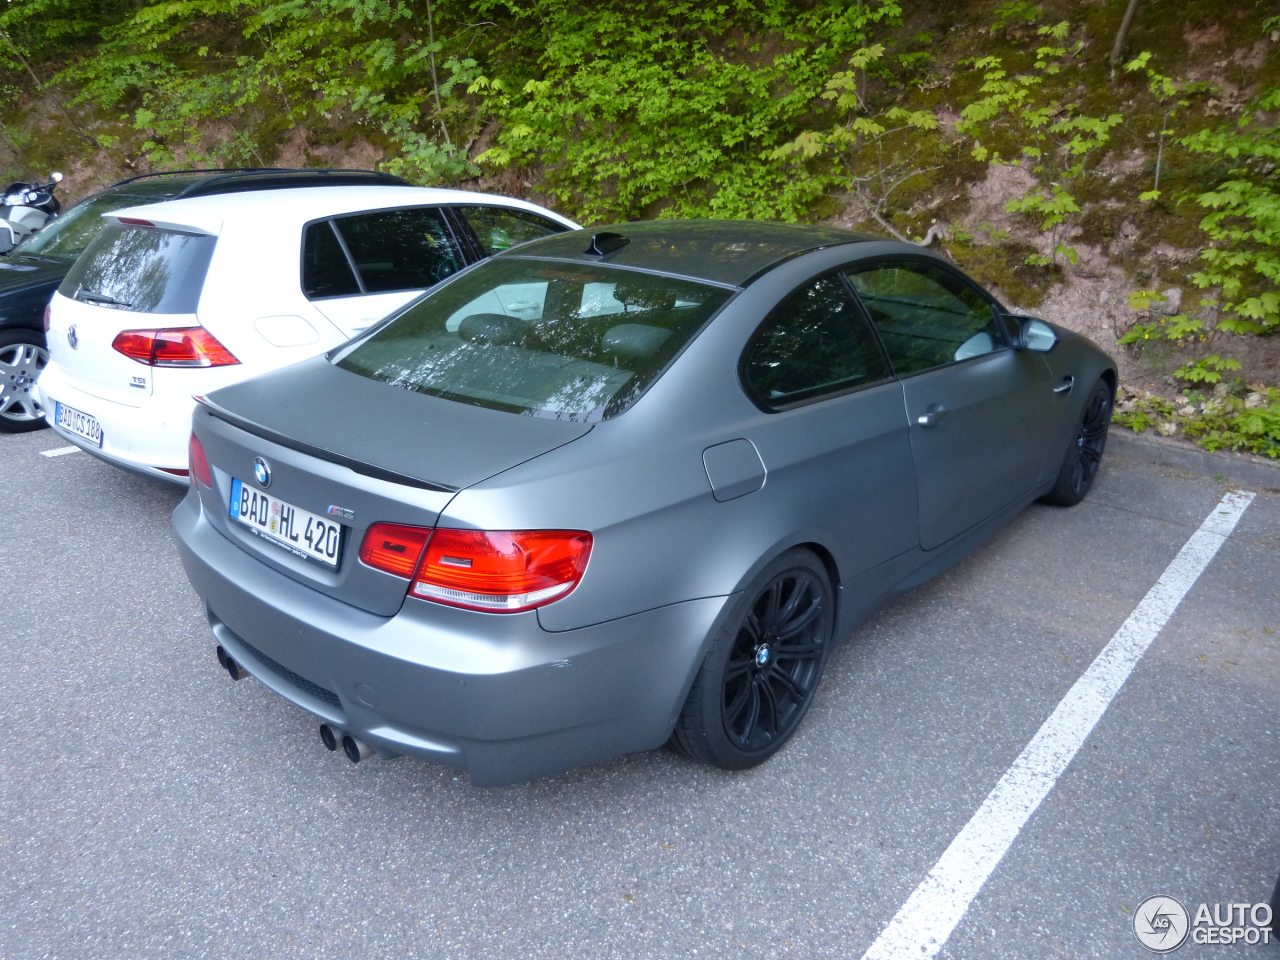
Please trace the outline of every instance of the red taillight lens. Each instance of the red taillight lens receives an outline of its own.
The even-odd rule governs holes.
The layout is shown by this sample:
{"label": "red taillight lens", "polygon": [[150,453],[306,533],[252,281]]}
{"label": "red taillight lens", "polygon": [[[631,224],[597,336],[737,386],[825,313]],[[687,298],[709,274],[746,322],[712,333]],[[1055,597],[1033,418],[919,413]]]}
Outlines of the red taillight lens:
{"label": "red taillight lens", "polygon": [[363,539],[359,555],[362,562],[376,569],[408,579],[413,576],[423,549],[431,535],[431,529],[387,523],[376,523],[370,526]]}
{"label": "red taillight lens", "polygon": [[117,334],[112,343],[113,349],[138,362],[151,366],[211,367],[238,364],[238,359],[225,348],[216,338],[203,327],[147,330],[127,330]]}
{"label": "red taillight lens", "polygon": [[433,533],[410,590],[413,596],[459,607],[494,612],[516,612],[536,608],[565,596],[578,584],[585,570],[592,545],[591,534],[580,531],[554,530],[522,531],[488,531],[438,529]]}
{"label": "red taillight lens", "polygon": [[204,448],[193,432],[189,441],[189,462],[190,476],[206,486],[212,488],[213,480],[210,466]]}

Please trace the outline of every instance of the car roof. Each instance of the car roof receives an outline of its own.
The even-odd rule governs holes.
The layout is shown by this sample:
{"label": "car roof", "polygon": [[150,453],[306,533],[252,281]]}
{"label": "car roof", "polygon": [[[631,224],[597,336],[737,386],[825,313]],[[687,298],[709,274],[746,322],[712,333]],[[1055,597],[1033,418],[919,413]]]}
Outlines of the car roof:
{"label": "car roof", "polygon": [[103,216],[110,218],[129,218],[144,219],[160,225],[190,228],[209,233],[219,233],[225,221],[269,216],[274,227],[286,228],[320,218],[379,209],[429,205],[484,205],[509,207],[545,214],[545,209],[516,199],[469,191],[409,186],[325,186],[231,193],[171,200],[160,203],[118,209]]}
{"label": "car roof", "polygon": [[[560,233],[527,243],[497,257],[541,257],[589,263],[602,263],[679,275],[736,287],[744,285],[784,260],[822,247],[883,240],[879,237],[826,226],[776,222],[672,219],[621,224]],[[587,252],[593,245],[593,238],[602,238],[605,249],[611,245],[604,234],[618,234],[628,242],[603,255]]]}
{"label": "car roof", "polygon": [[213,168],[155,172],[136,176],[112,184],[103,191],[117,194],[172,198],[220,193],[277,189],[299,186],[360,185],[410,185],[407,180],[381,171],[327,168]]}

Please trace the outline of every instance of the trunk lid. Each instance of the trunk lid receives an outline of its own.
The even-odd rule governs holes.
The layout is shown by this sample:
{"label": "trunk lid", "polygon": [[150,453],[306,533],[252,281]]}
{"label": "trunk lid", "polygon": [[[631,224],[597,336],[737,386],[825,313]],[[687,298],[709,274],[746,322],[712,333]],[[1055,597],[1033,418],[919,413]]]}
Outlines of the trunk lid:
{"label": "trunk lid", "polygon": [[[209,522],[243,548],[273,568],[328,595],[381,616],[393,616],[404,603],[409,581],[364,565],[358,558],[361,543],[371,524],[383,522],[432,528],[456,491],[589,433],[590,425],[533,419],[409,392],[335,368],[322,356],[215,392],[195,411],[194,428],[203,445],[214,474],[214,489],[197,486]],[[274,497],[290,508],[338,523],[342,528],[336,567],[300,555],[263,530],[257,532],[231,514],[236,489]],[[259,458],[270,475],[265,487],[254,475]]]}
{"label": "trunk lid", "polygon": [[251,380],[220,389],[209,398],[218,407],[270,433],[302,445],[321,456],[327,453],[450,490],[469,486],[584,435],[591,429],[591,424],[530,417],[469,405],[402,389],[337,368],[322,355]]}
{"label": "trunk lid", "polygon": [[76,387],[93,396],[131,406],[140,406],[153,392],[153,368],[129,358],[112,348],[113,339],[123,330],[164,326],[180,327],[196,325],[195,315],[171,315],[137,314],[79,302],[56,293],[51,303],[50,322],[47,341],[51,356]]}

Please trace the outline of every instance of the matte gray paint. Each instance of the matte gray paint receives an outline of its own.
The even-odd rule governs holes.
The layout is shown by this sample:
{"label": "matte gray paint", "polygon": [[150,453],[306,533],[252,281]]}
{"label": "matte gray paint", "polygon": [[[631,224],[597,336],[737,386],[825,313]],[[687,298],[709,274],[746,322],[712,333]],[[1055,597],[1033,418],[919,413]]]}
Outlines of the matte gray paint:
{"label": "matte gray paint", "polygon": [[[1049,419],[1055,399],[1049,370],[1040,354],[1004,349],[910,377],[902,380],[918,484],[920,543],[926,550],[939,546],[985,518],[993,510],[1031,492],[1042,481],[1046,440],[1043,425]],[[918,421],[931,411],[936,422],[927,426]]]}
{"label": "matte gray paint", "polygon": [[[217,473],[217,491],[194,490],[175,517],[183,558],[197,590],[226,627],[301,675],[320,669],[338,685],[346,717],[385,751],[436,755],[411,741],[419,733],[459,744],[449,756],[486,782],[532,775],[664,740],[721,615],[766,563],[791,546],[808,543],[829,558],[838,592],[839,636],[889,598],[959,559],[1053,483],[1089,390],[1053,394],[1053,383],[1070,372],[1087,387],[1113,364],[1086,340],[1065,335],[1048,355],[1007,349],[903,380],[894,379],[775,414],[751,403],[737,379],[742,350],[766,315],[803,281],[864,256],[905,253],[903,244],[879,241],[840,245],[786,258],[736,296],[627,412],[590,428],[511,415],[408,393],[310,362],[213,395],[216,401],[288,434],[418,476],[463,487],[453,495],[398,486],[258,440],[198,412],[194,423]],[[581,529],[595,538],[585,577],[571,594],[533,613],[508,616],[458,610],[404,597],[406,581],[365,568],[350,555],[370,522],[429,523],[484,529]],[[356,509],[343,569],[336,575],[239,535],[226,519],[227,471],[257,455],[274,458],[276,495],[317,513],[333,502]],[[743,453],[752,446],[768,479],[751,494],[719,501],[713,492],[722,444]],[[379,697],[376,712],[356,701],[346,681],[366,683]],[[953,412],[935,427],[921,428],[915,419],[933,404]],[[535,243],[574,241],[571,233]]]}
{"label": "matte gray paint", "polygon": [[[697,659],[703,637],[712,631],[724,601],[708,600],[672,605],[584,630],[547,635],[533,613],[510,615],[478,614],[409,598],[400,616],[380,617],[316,593],[282,572],[268,570],[210,526],[197,497],[187,496],[173,514],[179,552],[190,579],[205,602],[219,642],[277,692],[388,754],[410,753],[464,768],[478,785],[492,785],[551,773],[576,765],[661,745],[668,737],[688,681],[687,665]],[[337,711],[274,672],[243,645],[243,636],[254,648],[303,677],[338,694],[343,706]],[[355,693],[357,683],[373,689],[379,702],[376,711],[361,703]],[[477,615],[486,629],[477,631]]]}
{"label": "matte gray paint", "polygon": [[[523,417],[392,387],[341,369],[321,355],[280,370],[267,378],[255,378],[218,390],[212,395],[218,406],[273,431],[311,445],[427,481],[460,489],[588,433],[592,425],[540,418]],[[475,443],[477,437],[485,437],[487,442]]]}
{"label": "matte gray paint", "polygon": [[703,463],[715,500],[724,502],[756,492],[765,484],[766,469],[755,446],[748,440],[739,438],[706,448],[703,453]]}

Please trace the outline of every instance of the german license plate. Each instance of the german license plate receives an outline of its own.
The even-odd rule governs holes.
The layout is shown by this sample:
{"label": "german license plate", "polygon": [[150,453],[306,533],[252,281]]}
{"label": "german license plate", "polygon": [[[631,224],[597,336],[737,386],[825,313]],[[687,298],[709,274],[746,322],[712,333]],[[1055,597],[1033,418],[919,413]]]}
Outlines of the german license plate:
{"label": "german license plate", "polygon": [[102,444],[103,434],[100,424],[95,418],[55,400],[55,423],[64,429],[92,443],[100,448]]}
{"label": "german license plate", "polygon": [[342,537],[342,526],[326,518],[309,512],[249,486],[238,479],[233,478],[229,508],[230,517],[249,527],[258,536],[303,558],[315,561],[334,569],[338,567]]}

